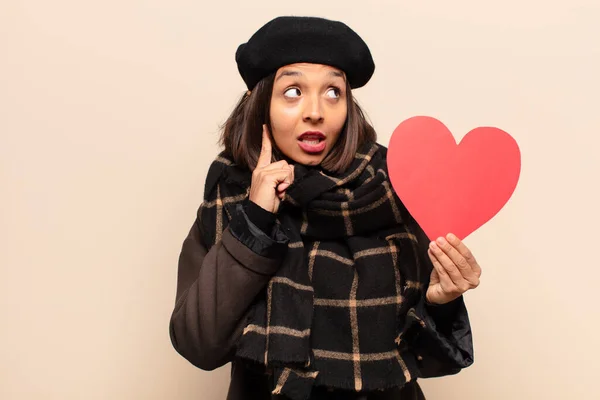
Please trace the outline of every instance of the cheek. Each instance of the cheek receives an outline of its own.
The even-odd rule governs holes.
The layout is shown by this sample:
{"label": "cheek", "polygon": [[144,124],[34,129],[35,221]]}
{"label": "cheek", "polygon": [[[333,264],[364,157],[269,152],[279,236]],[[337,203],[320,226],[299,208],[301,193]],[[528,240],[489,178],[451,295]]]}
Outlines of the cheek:
{"label": "cheek", "polygon": [[334,129],[337,134],[336,139],[340,135],[346,121],[347,115],[347,111],[342,111],[344,112],[341,112],[336,115],[334,120],[332,121],[334,125],[332,128]]}
{"label": "cheek", "polygon": [[276,141],[281,142],[293,138],[293,134],[298,121],[298,116],[299,114],[297,109],[292,108],[272,107],[270,113],[271,125],[273,130],[272,134]]}

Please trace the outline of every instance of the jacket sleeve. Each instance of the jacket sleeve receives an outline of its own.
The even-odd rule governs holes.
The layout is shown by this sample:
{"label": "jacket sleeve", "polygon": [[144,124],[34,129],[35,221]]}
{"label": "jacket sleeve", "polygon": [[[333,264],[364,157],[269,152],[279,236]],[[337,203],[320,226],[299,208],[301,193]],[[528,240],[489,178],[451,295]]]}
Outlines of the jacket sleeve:
{"label": "jacket sleeve", "polygon": [[430,304],[426,301],[426,291],[433,266],[427,252],[430,240],[413,218],[412,223],[412,230],[416,234],[419,244],[419,256],[421,260],[422,273],[426,274],[425,285],[420,301],[408,312],[405,325],[410,331],[407,335],[413,351],[417,356],[421,378],[425,378],[456,374],[474,363],[473,337],[468,313],[463,295],[447,304],[438,305]]}
{"label": "jacket sleeve", "polygon": [[223,232],[221,239],[208,250],[202,239],[199,217],[195,221],[183,243],[178,264],[176,303],[170,319],[169,331],[172,344],[178,353],[194,365],[203,370],[211,370],[221,367],[231,360],[234,354],[236,342],[242,332],[249,307],[277,270],[287,249],[287,239],[277,225],[273,226],[271,235],[265,234],[249,219],[244,206],[238,205],[229,224]]}
{"label": "jacket sleeve", "polygon": [[468,367],[473,363],[474,359],[472,332],[463,296],[447,304],[431,306],[423,300],[410,310],[407,317],[409,326],[413,326],[414,332],[412,339],[412,349],[417,357],[421,378],[436,377],[455,374]]}

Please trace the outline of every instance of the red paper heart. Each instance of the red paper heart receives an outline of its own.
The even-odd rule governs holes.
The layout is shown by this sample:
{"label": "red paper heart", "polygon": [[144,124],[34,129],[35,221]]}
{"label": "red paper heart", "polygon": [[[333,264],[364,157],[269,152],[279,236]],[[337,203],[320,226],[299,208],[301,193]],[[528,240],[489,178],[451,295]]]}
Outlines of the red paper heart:
{"label": "red paper heart", "polygon": [[387,159],[390,178],[393,188],[408,210],[432,241],[450,232],[463,239],[487,222],[501,210],[512,195],[519,179],[521,166],[521,157],[518,145],[509,134],[500,129],[492,127],[479,127],[468,132],[458,146],[452,134],[443,123],[432,117],[418,116],[402,121],[394,131],[389,144]]}

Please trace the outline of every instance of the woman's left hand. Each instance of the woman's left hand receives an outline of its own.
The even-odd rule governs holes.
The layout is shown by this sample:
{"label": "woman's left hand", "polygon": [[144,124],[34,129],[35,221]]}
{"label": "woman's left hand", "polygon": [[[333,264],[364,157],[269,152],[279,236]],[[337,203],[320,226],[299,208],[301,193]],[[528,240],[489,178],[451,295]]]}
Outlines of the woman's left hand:
{"label": "woman's left hand", "polygon": [[475,258],[465,244],[453,234],[448,234],[445,238],[441,237],[436,240],[431,242],[428,250],[428,254],[433,264],[433,268],[430,278],[430,283],[426,294],[426,298],[429,303],[438,304],[445,304],[459,297],[468,290],[476,288],[480,284],[481,269]]}

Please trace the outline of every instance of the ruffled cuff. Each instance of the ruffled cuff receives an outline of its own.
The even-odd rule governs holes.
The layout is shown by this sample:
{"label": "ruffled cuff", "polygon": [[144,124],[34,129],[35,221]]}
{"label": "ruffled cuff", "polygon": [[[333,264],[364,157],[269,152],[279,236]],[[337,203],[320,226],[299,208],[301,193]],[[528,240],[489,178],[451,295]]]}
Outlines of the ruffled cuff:
{"label": "ruffled cuff", "polygon": [[463,296],[449,303],[441,305],[427,305],[424,298],[414,307],[409,310],[406,321],[407,333],[412,351],[417,357],[420,376],[424,378],[456,374],[462,369],[468,367],[473,364],[474,356],[472,332],[468,314]]}
{"label": "ruffled cuff", "polygon": [[288,247],[289,239],[276,223],[273,227],[269,236],[264,232],[251,221],[246,213],[244,206],[237,203],[234,214],[229,225],[229,230],[235,238],[245,245],[255,253],[264,257],[277,259],[278,258],[282,259],[285,255]]}

